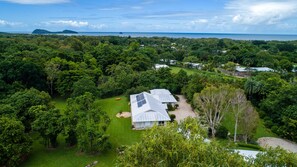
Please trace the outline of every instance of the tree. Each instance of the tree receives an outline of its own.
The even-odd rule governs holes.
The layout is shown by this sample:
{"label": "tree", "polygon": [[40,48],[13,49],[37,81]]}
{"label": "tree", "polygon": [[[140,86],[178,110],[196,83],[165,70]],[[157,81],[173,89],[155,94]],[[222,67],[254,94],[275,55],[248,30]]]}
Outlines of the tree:
{"label": "tree", "polygon": [[22,123],[14,118],[10,118],[2,116],[0,118],[0,166],[5,166],[9,167],[18,166],[24,159],[31,150],[31,146],[32,142],[28,134],[25,133],[25,128]]}
{"label": "tree", "polygon": [[234,130],[234,142],[236,142],[237,132],[238,123],[240,115],[244,112],[246,112],[246,110],[248,107],[252,107],[253,106],[249,106],[243,90],[239,89],[236,89],[234,92],[231,102],[232,109],[234,114],[235,121]]}
{"label": "tree", "polygon": [[106,113],[100,110],[99,106],[96,105],[94,96],[91,93],[87,92],[84,95],[73,98],[69,98],[67,101],[67,109],[63,118],[64,132],[66,135],[66,142],[70,145],[78,144],[78,148],[83,152],[94,153],[102,151],[108,149],[110,145],[108,141],[109,136],[105,133],[110,122],[110,120]]}
{"label": "tree", "polygon": [[52,96],[53,94],[53,90],[54,80],[58,78],[59,70],[60,72],[59,68],[60,66],[59,64],[54,62],[55,61],[48,61],[45,65],[45,71],[47,75],[47,81],[48,79],[50,86],[50,91]]}
{"label": "tree", "polygon": [[18,119],[22,121],[25,127],[26,132],[29,132],[31,129],[31,124],[34,120],[34,115],[28,111],[30,107],[38,105],[44,105],[48,106],[50,105],[51,97],[45,92],[41,92],[33,88],[29,89],[28,89],[17,92],[12,95],[7,99],[6,98],[5,103],[10,105],[14,107],[16,112],[15,114]]}
{"label": "tree", "polygon": [[61,119],[61,115],[59,110],[54,108],[47,108],[47,106],[34,106],[30,108],[30,112],[34,113],[34,114],[36,118],[32,124],[32,129],[40,134],[43,139],[44,139],[44,143],[46,147],[50,147],[54,148],[57,147],[58,143],[57,142],[57,138],[58,134],[62,131],[61,122],[60,124]]}
{"label": "tree", "polygon": [[241,114],[239,117],[239,128],[243,134],[243,137],[246,143],[247,143],[248,139],[251,139],[255,133],[258,126],[259,118],[257,111],[255,111],[255,110],[250,102],[248,102],[243,106],[245,109]]}
{"label": "tree", "polygon": [[73,88],[72,97],[75,97],[83,95],[85,92],[89,92],[95,95],[98,95],[98,90],[95,83],[89,78],[83,78],[79,80],[73,84]]}
{"label": "tree", "polygon": [[278,147],[277,149],[270,148],[264,152],[262,152],[258,153],[256,159],[252,160],[249,161],[250,165],[255,166],[266,166],[264,167],[270,166],[274,166],[285,167],[285,166],[289,167],[297,166],[297,154],[289,152],[286,151]]}
{"label": "tree", "polygon": [[211,142],[211,144],[206,143],[203,141],[206,134],[205,130],[201,128],[197,120],[189,119],[179,125],[175,123],[168,124],[163,127],[158,127],[156,126],[146,132],[140,142],[128,147],[120,154],[117,160],[117,166],[169,166],[171,167],[182,166],[247,166],[246,163],[240,155],[224,148],[215,142]]}
{"label": "tree", "polygon": [[109,122],[109,119],[106,114],[101,111],[98,109],[92,108],[94,109],[89,110],[86,116],[87,117],[81,117],[78,122],[76,129],[76,131],[78,142],[78,148],[83,152],[91,153],[95,153],[106,150],[106,149],[110,148],[110,143],[108,142],[109,136],[109,135],[105,134],[106,129],[107,131],[107,126]]}
{"label": "tree", "polygon": [[254,94],[260,93],[262,89],[263,85],[260,82],[253,79],[249,79],[245,82],[244,87],[245,91],[247,94],[249,98],[249,100],[252,100]]}
{"label": "tree", "polygon": [[194,104],[198,109],[206,118],[208,125],[211,130],[212,136],[214,139],[216,132],[216,130],[225,114],[225,113],[229,111],[232,98],[231,94],[234,90],[234,88],[227,86],[223,86],[219,87],[209,86],[211,87],[207,87],[200,92],[202,93],[197,93],[194,95],[193,102]]}

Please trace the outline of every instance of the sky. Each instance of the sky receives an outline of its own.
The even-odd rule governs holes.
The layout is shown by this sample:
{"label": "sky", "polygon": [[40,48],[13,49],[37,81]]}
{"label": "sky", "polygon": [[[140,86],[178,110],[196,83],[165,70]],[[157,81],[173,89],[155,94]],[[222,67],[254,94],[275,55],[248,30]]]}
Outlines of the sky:
{"label": "sky", "polygon": [[83,32],[179,32],[214,33],[246,33],[269,34],[297,34],[297,0],[0,0],[0,31],[11,32],[24,31],[32,31],[38,28],[56,31],[67,29]]}

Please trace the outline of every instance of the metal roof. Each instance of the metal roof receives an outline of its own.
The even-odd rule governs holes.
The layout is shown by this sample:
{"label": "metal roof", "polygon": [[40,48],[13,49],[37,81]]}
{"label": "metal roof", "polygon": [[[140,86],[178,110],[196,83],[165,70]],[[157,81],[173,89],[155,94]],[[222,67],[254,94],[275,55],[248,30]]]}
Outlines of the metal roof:
{"label": "metal roof", "polygon": [[150,93],[157,99],[163,103],[177,103],[177,102],[173,95],[166,89],[152,89],[154,90],[150,90]]}
{"label": "metal roof", "polygon": [[[132,122],[148,122],[153,121],[151,122],[160,121],[170,121],[170,118],[166,110],[167,106],[163,104],[157,99],[150,94],[146,92],[145,92],[138,94],[130,95],[131,110],[132,116]],[[142,102],[145,101],[145,103]],[[142,98],[143,95],[143,100]]]}

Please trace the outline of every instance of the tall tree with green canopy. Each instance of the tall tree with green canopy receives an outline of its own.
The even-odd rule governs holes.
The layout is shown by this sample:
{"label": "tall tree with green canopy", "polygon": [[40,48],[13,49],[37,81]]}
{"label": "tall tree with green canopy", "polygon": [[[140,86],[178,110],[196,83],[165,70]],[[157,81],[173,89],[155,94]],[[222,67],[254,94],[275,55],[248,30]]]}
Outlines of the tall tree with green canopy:
{"label": "tall tree with green canopy", "polygon": [[48,106],[50,105],[51,97],[45,92],[41,92],[33,88],[29,89],[28,89],[17,92],[12,95],[7,99],[4,102],[7,104],[9,104],[14,107],[16,112],[15,114],[18,119],[22,121],[25,127],[26,131],[27,132],[31,130],[31,124],[34,120],[34,116],[33,114],[27,111],[33,106],[40,105],[44,105]]}
{"label": "tall tree with green canopy", "polygon": [[25,133],[25,128],[22,123],[14,118],[9,118],[1,115],[0,120],[0,166],[5,166],[10,167],[19,166],[20,162],[24,160],[24,158],[28,155],[31,150],[31,147],[32,141],[27,133]]}
{"label": "tall tree with green canopy", "polygon": [[60,66],[59,64],[54,62],[55,61],[48,61],[45,65],[45,71],[47,75],[47,79],[49,83],[51,95],[53,95],[53,88],[55,79],[59,78],[58,77],[59,72],[60,72],[59,68]]}
{"label": "tall tree with green canopy", "polygon": [[85,92],[89,92],[96,96],[98,95],[98,90],[95,83],[90,79],[92,78],[88,78],[84,77],[73,84],[73,91],[71,96],[74,97],[80,96],[84,94]]}
{"label": "tall tree with green canopy", "polygon": [[79,149],[83,152],[94,153],[102,151],[108,149],[110,145],[108,141],[108,136],[106,133],[107,128],[110,122],[110,120],[106,113],[100,110],[100,107],[95,104],[95,97],[91,93],[87,92],[84,95],[73,98],[68,99],[67,104],[67,109],[63,118],[64,132],[67,136],[66,141],[69,145],[73,145],[77,143]]}
{"label": "tall tree with green canopy", "polygon": [[31,107],[29,112],[31,112],[35,115],[35,119],[33,123],[32,124],[32,130],[38,132],[43,139],[46,147],[50,147],[54,148],[58,146],[57,138],[59,134],[62,130],[61,123],[61,115],[59,110],[54,108],[47,108],[49,107],[42,105],[44,106],[38,105],[40,106],[35,106]]}
{"label": "tall tree with green canopy", "polygon": [[193,98],[193,102],[194,104],[197,108],[200,113],[205,117],[209,127],[211,130],[212,137],[214,138],[216,133],[216,130],[220,124],[226,112],[230,110],[232,99],[233,98],[232,93],[235,89],[229,86],[223,86],[219,87],[209,86],[211,87],[207,87],[200,92],[202,93],[196,93]]}

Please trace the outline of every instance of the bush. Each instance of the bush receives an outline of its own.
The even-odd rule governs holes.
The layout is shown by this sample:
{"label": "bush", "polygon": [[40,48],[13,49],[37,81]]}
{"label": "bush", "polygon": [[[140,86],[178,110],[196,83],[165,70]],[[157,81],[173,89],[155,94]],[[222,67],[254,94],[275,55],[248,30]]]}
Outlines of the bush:
{"label": "bush", "polygon": [[227,128],[223,126],[219,126],[219,128],[217,130],[216,135],[218,138],[225,139],[228,137],[228,129]]}
{"label": "bush", "polygon": [[241,143],[237,143],[237,146],[240,147],[244,147],[258,150],[262,150],[262,147],[258,146],[260,145],[251,144]]}
{"label": "bush", "polygon": [[136,94],[146,91],[150,90],[149,89],[149,88],[142,86],[137,86],[139,87],[135,87],[128,89],[125,93],[126,97],[129,99],[130,99],[130,95],[132,94]]}
{"label": "bush", "polygon": [[176,115],[172,114],[169,114],[171,121],[169,122],[172,122],[176,119]]}
{"label": "bush", "polygon": [[176,100],[179,101],[180,100],[178,96],[177,95],[173,95]]}
{"label": "bush", "polygon": [[175,107],[171,106],[173,105],[167,104],[168,111],[174,111],[175,109]]}
{"label": "bush", "polygon": [[177,104],[175,104],[174,107],[176,109],[180,106]]}

